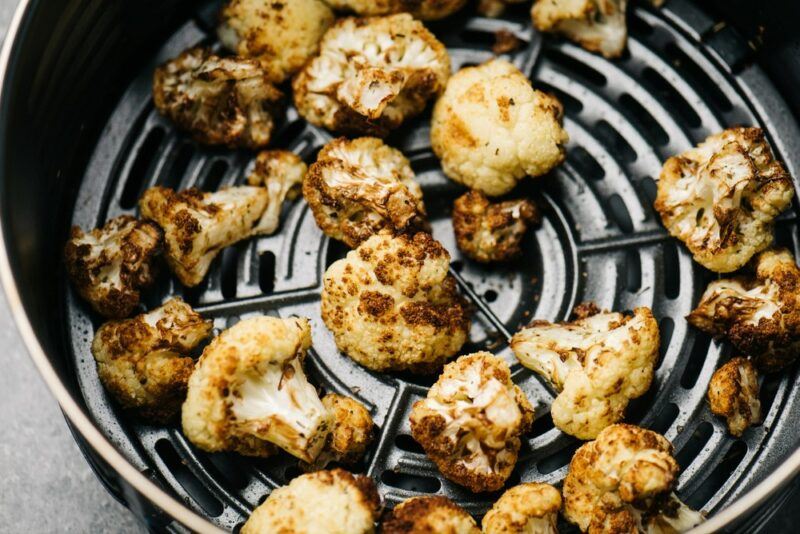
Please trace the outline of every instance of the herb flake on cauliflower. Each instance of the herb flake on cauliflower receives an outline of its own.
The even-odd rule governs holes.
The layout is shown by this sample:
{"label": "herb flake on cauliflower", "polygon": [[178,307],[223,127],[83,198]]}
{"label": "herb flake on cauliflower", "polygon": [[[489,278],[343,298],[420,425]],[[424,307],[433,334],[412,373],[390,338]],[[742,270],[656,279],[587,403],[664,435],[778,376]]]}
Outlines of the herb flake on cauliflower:
{"label": "herb flake on cauliflower", "polygon": [[761,421],[761,404],[758,396],[759,392],[758,376],[755,367],[748,358],[737,357],[732,359],[716,370],[710,381],[707,395],[712,413],[725,418],[730,433],[739,438],[747,428]]}
{"label": "herb flake on cauliflower", "polygon": [[482,520],[482,528],[483,534],[512,534],[516,533],[543,534],[558,534],[557,526],[558,514],[561,508],[562,501],[560,492],[550,484],[534,483],[524,483],[507,490],[495,503]]}
{"label": "herb flake on cauliflower", "polygon": [[480,534],[481,532],[472,516],[447,497],[436,495],[411,497],[399,504],[383,519],[380,530],[381,534]]}
{"label": "herb flake on cauliflower", "polygon": [[531,14],[534,26],[538,31],[559,33],[590,51],[600,53],[607,58],[616,58],[621,56],[626,46],[627,36],[626,16],[627,0],[537,0],[532,7]]}
{"label": "herb flake on cauliflower", "polygon": [[285,200],[294,200],[300,193],[307,169],[306,165],[298,155],[286,150],[267,150],[259,153],[256,158],[254,169],[247,179],[248,186],[260,186],[266,188],[269,199],[266,207],[259,221],[253,229],[253,233],[259,235],[270,235],[277,231],[280,221],[283,204]]}

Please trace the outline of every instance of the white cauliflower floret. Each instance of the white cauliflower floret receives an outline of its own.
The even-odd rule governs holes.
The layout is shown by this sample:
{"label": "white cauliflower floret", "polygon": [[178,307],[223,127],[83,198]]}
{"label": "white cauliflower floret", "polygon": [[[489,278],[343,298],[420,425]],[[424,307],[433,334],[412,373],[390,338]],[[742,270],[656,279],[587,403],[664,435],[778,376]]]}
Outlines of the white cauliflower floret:
{"label": "white cauliflower floret", "polygon": [[654,205],[668,231],[686,244],[697,262],[713,271],[723,273],[735,271],[747,263],[754,255],[770,246],[773,240],[773,220],[790,205],[794,192],[791,179],[781,164],[774,158],[761,128],[731,128],[709,137],[696,147],[666,161],[660,175],[657,197]]}
{"label": "white cauliflower floret", "polygon": [[272,443],[306,462],[313,462],[324,446],[330,429],[330,415],[321,402],[314,387],[307,381],[302,364],[311,343],[310,326],[307,319],[261,316],[242,320],[216,337],[205,349],[189,382],[187,398],[182,410],[183,430],[188,439],[202,449],[211,452],[232,450],[246,455],[267,456],[273,451]]}
{"label": "white cauliflower floret", "polygon": [[362,16],[388,15],[407,12],[421,20],[434,20],[446,17],[462,8],[467,0],[327,0],[328,4],[335,9],[353,13]]}
{"label": "white cauliflower floret", "polygon": [[380,508],[380,497],[373,481],[365,476],[355,475],[340,469],[303,474],[286,485],[274,490],[264,502],[255,509],[241,530],[241,534],[321,534],[372,534]]}
{"label": "white cauliflower floret", "polygon": [[479,0],[478,3],[477,9],[479,13],[487,17],[495,18],[501,16],[509,4],[517,4],[525,2],[527,0]]}
{"label": "white cauliflower floret", "polygon": [[179,299],[173,298],[154,310],[129,319],[107,322],[98,329],[93,340],[91,350],[97,364],[98,375],[105,388],[125,410],[150,421],[161,423],[169,421],[177,414],[184,399],[188,381],[194,367],[194,362],[189,353],[208,336],[212,327],[211,321],[205,320],[188,305]]}
{"label": "white cauliflower floret", "polygon": [[367,134],[383,137],[409,118],[422,112],[428,100],[439,95],[444,88],[450,73],[450,60],[445,47],[418,21],[404,13],[385,17],[357,18],[342,18],[326,33],[322,41],[319,55],[308,62],[293,81],[294,101],[299,113],[311,123],[347,135]]}
{"label": "white cauliflower floret", "polygon": [[247,179],[248,184],[252,186],[262,186],[266,188],[269,198],[267,206],[260,220],[253,229],[253,234],[266,235],[272,235],[278,228],[284,200],[294,200],[300,193],[305,175],[308,167],[299,156],[286,150],[270,150],[260,152],[257,156],[254,169]]}
{"label": "white cauliflower floret", "polygon": [[648,308],[636,308],[631,317],[618,313],[600,312],[591,304],[588,310],[575,321],[555,324],[544,321],[536,321],[513,336],[511,343],[512,350],[521,363],[547,380],[558,393],[550,409],[555,427],[580,439],[593,439],[604,428],[622,419],[629,401],[644,394],[651,385],[660,342],[657,322]]}
{"label": "white cauliflower floret", "polygon": [[536,483],[524,483],[509,489],[495,503],[482,520],[482,526],[483,534],[512,534],[516,533],[539,534],[557,534],[557,520],[562,501],[560,493],[557,489],[548,484]]}
{"label": "white cauliflower floret", "polygon": [[350,465],[355,464],[361,460],[373,438],[373,431],[374,423],[370,414],[366,407],[355,399],[333,393],[329,393],[322,398],[322,403],[330,415],[331,421],[331,429],[324,447],[313,464],[305,464],[301,466],[307,470],[323,469],[330,463],[334,463]]}
{"label": "white cauliflower floret", "polygon": [[531,14],[534,26],[540,31],[559,33],[590,51],[599,53],[608,58],[620,57],[625,49],[627,37],[626,14],[627,0],[537,0],[532,7]]}
{"label": "white cauliflower floret", "polygon": [[516,463],[521,443],[520,436],[529,431],[534,418],[534,411],[523,391],[512,382],[509,367],[503,360],[486,352],[479,352],[461,357],[445,366],[442,374],[430,389],[426,399],[415,402],[410,418],[412,434],[446,478],[475,492],[493,491],[501,488],[510,475]]}
{"label": "white cauliflower floret", "polygon": [[448,272],[450,257],[446,250],[428,234],[391,236],[386,230],[366,241],[344,258],[332,264],[325,273],[322,297],[322,319],[333,334],[338,348],[358,363],[376,371],[409,371],[423,373],[437,372],[447,359],[456,354],[466,340],[470,325],[467,304],[457,292],[454,278]]}
{"label": "white cauliflower floret", "polygon": [[429,496],[413,497],[404,501],[398,505],[383,519],[380,530],[381,534],[480,534],[480,530],[473,517],[462,508],[448,498],[440,495],[431,495]]}
{"label": "white cauliflower floret", "polygon": [[755,367],[748,358],[737,357],[732,359],[715,371],[711,379],[708,390],[708,399],[712,413],[725,418],[730,433],[737,437],[741,436],[747,428],[761,421],[761,406],[758,396],[759,390],[758,377]]}
{"label": "white cauliflower floret", "polygon": [[580,447],[572,458],[563,488],[564,516],[584,532],[636,532],[652,534],[672,534],[689,530],[705,520],[701,513],[692,510],[680,501],[673,491],[677,483],[679,467],[673,456],[673,448],[670,442],[658,433],[631,425],[615,424],[604,429],[595,440]]}
{"label": "white cauliflower floret", "polygon": [[77,226],[72,228],[70,240],[65,245],[64,255],[67,272],[79,295],[91,304],[92,308],[100,314],[109,318],[122,318],[130,315],[140,302],[140,290],[152,284],[155,278],[155,260],[162,247],[163,236],[159,227],[151,222],[138,220],[130,216],[123,215],[110,220],[102,227],[87,233]]}
{"label": "white cauliflower floret", "polygon": [[396,232],[429,231],[421,188],[414,180],[414,173],[408,161],[399,150],[386,145],[379,139],[372,137],[363,137],[351,140],[340,138],[329,142],[320,152],[316,161],[311,167],[303,186],[303,192],[318,225],[326,235],[345,242],[349,247],[354,248],[381,229],[388,228]]}
{"label": "white cauliflower floret", "polygon": [[154,75],[153,88],[154,103],[159,112],[174,122],[179,128],[188,132],[200,143],[233,147],[258,148],[265,146],[270,140],[274,126],[274,117],[278,110],[283,94],[269,82],[265,72],[256,61],[233,57],[220,58],[206,48],[194,48],[184,52],[176,58],[157,68]]}
{"label": "white cauliflower floret", "polygon": [[562,127],[563,108],[555,97],[533,89],[528,78],[516,67],[506,60],[496,59],[475,67],[462,68],[449,80],[446,90],[434,107],[431,129],[432,148],[441,161],[444,173],[453,180],[492,197],[508,193],[524,176],[541,176],[563,161],[565,144],[569,137]]}
{"label": "white cauliflower floret", "polygon": [[143,217],[154,221],[164,230],[167,264],[185,286],[196,286],[202,281],[209,269],[213,260],[222,249],[249,236],[255,223],[263,214],[269,200],[267,189],[261,187],[243,186],[224,188],[215,192],[203,192],[194,188],[178,192],[168,188],[158,186],[146,190],[138,203]]}

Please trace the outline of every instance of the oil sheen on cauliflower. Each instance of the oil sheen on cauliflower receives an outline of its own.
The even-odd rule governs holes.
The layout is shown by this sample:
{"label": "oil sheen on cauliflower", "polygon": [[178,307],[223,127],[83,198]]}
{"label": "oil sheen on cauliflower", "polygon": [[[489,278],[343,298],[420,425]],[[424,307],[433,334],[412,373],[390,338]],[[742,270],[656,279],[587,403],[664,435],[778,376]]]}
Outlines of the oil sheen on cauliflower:
{"label": "oil sheen on cauliflower", "polygon": [[311,343],[310,326],[307,319],[262,316],[245,319],[223,332],[206,347],[189,382],[187,398],[182,411],[183,432],[195,445],[208,452],[233,451],[252,456],[267,456],[274,451],[273,443],[304,462],[313,462],[324,446],[331,426],[329,413],[320,400],[314,387],[307,381],[302,364]]}
{"label": "oil sheen on cauliflower", "polygon": [[513,336],[511,343],[512,350],[521,363],[547,380],[558,393],[550,409],[555,427],[580,439],[593,439],[604,428],[622,419],[629,401],[644,394],[651,385],[654,367],[658,359],[659,339],[658,325],[649,308],[636,308],[630,317],[619,313],[600,312],[594,308],[585,316],[574,321],[554,324],[546,321],[536,321]]}
{"label": "oil sheen on cauliflower", "polygon": [[317,53],[322,36],[334,21],[334,15],[326,3],[321,0],[231,0],[221,9],[218,35],[223,45],[243,58],[252,58],[259,62],[270,80],[276,83],[282,82],[302,68],[306,61]]}
{"label": "oil sheen on cauliflower", "polygon": [[305,65],[293,81],[294,101],[299,113],[311,123],[345,135],[373,135],[384,137],[407,119],[422,112],[428,100],[439,95],[444,88],[450,73],[450,60],[445,47],[418,21],[404,13],[385,17],[339,19],[323,37],[319,54]]}
{"label": "oil sheen on cauliflower", "polygon": [[472,516],[462,508],[445,496],[435,495],[414,497],[404,501],[398,505],[383,519],[381,527],[381,534],[480,534],[481,532]]}
{"label": "oil sheen on cauliflower", "polygon": [[757,366],[764,372],[778,371],[792,364],[800,353],[800,271],[792,254],[787,249],[771,249],[759,254],[753,262],[754,274],[716,280],[710,283],[696,308],[686,318],[692,325],[718,338],[727,338],[741,353],[753,357]]}
{"label": "oil sheen on cauliflower", "polygon": [[146,190],[138,203],[143,217],[154,221],[163,229],[166,243],[166,261],[183,285],[191,287],[198,285],[206,275],[213,260],[223,248],[251,235],[252,229],[266,209],[269,199],[267,189],[261,187],[243,186],[224,188],[215,192],[203,192],[194,188],[178,192],[168,188],[157,186]]}
{"label": "oil sheen on cauliflower", "polygon": [[557,526],[558,514],[561,508],[562,501],[560,492],[550,484],[534,483],[523,483],[506,491],[495,503],[482,520],[482,528],[483,534],[558,534]]}
{"label": "oil sheen on cauliflower", "polygon": [[615,424],[604,429],[595,440],[580,447],[572,458],[563,488],[564,516],[584,532],[615,532],[661,534],[673,534],[687,531],[701,523],[704,519],[701,513],[692,510],[680,501],[673,491],[677,483],[679,467],[673,456],[673,448],[670,442],[658,433],[631,425]]}
{"label": "oil sheen on cauliflower", "polygon": [[415,403],[410,418],[412,434],[446,478],[475,492],[494,491],[501,488],[510,475],[516,463],[521,443],[520,437],[530,429],[534,415],[533,409],[523,391],[512,382],[509,367],[503,360],[486,352],[479,352],[461,357],[445,366],[438,380],[430,389],[426,398]]}
{"label": "oil sheen on cauliflower", "polygon": [[729,432],[739,438],[747,428],[761,421],[761,407],[758,395],[759,391],[758,377],[755,367],[748,358],[737,357],[732,359],[715,371],[709,384],[708,397],[710,408],[713,413],[726,419]]}
{"label": "oil sheen on cauliflower", "polygon": [[330,266],[324,276],[324,289],[322,295],[322,319],[333,334],[338,348],[358,363],[376,371],[409,371],[421,373],[436,373],[448,359],[456,354],[466,340],[470,325],[469,313],[465,300],[457,293],[455,281],[448,271],[450,258],[446,250],[427,233],[393,236],[383,230]]}
{"label": "oil sheen on cauliflower", "polygon": [[453,180],[490,196],[507,194],[525,176],[541,176],[563,161],[565,144],[569,137],[562,127],[563,108],[555,97],[533,89],[528,79],[518,68],[506,60],[496,59],[475,67],[463,68],[450,78],[444,93],[434,107],[431,129],[432,148],[441,161],[444,173]]}
{"label": "oil sheen on cauliflower", "polygon": [[280,221],[283,204],[285,200],[294,200],[300,193],[307,169],[306,165],[298,155],[286,150],[267,150],[259,153],[256,160],[254,169],[247,179],[248,185],[265,187],[269,198],[267,206],[259,221],[253,229],[253,234],[264,235],[270,235],[277,231]]}
{"label": "oil sheen on cauliflower", "polygon": [[351,140],[340,138],[329,142],[320,152],[316,161],[310,168],[307,179],[303,182],[303,192],[318,225],[325,234],[354,248],[381,229],[388,228],[396,232],[424,231],[429,229],[421,188],[414,180],[414,173],[408,161],[400,151],[384,144],[379,138],[363,137]]}
{"label": "oil sheen on cauliflower", "polygon": [[715,272],[724,273],[735,271],[747,263],[754,255],[770,246],[773,240],[773,220],[790,205],[794,192],[791,179],[780,162],[775,160],[761,128],[731,128],[709,137],[696,147],[666,161],[660,175],[655,206],[670,234],[684,242],[698,263]]}
{"label": "oil sheen on cauliflower", "polygon": [[327,0],[328,4],[335,9],[356,14],[360,16],[388,15],[402,13],[409,13],[419,20],[434,20],[443,18],[461,9],[467,0]]}
{"label": "oil sheen on cauliflower", "polygon": [[255,509],[241,530],[241,534],[317,534],[321,533],[336,534],[373,534],[380,507],[380,497],[373,481],[366,476],[354,475],[340,468],[327,471],[319,471],[298,476],[287,485],[274,490],[264,502]]}
{"label": "oil sheen on cauliflower", "polygon": [[533,5],[531,13],[534,25],[539,31],[558,33],[579,44],[587,50],[600,53],[607,58],[616,58],[621,56],[626,46],[627,35],[626,16],[627,0],[537,0]]}
{"label": "oil sheen on cauliflower", "polygon": [[123,215],[110,220],[102,227],[87,233],[77,226],[72,228],[70,238],[65,247],[64,254],[66,269],[75,288],[81,297],[90,303],[94,310],[107,318],[124,318],[131,314],[140,303],[140,290],[152,284],[155,277],[155,260],[162,247],[163,236],[159,227],[151,222],[138,220],[130,216]]}
{"label": "oil sheen on cauliflower", "polygon": [[367,449],[373,438],[373,430],[374,424],[370,413],[364,405],[355,399],[334,393],[329,393],[322,398],[322,403],[330,415],[331,421],[331,429],[324,447],[313,464],[305,464],[300,466],[307,470],[323,469],[330,463],[353,465],[362,460]]}
{"label": "oil sheen on cauliflower", "polygon": [[184,52],[176,58],[157,68],[154,75],[153,88],[154,103],[159,112],[174,122],[179,128],[188,132],[200,143],[257,149],[266,145],[270,140],[274,125],[274,118],[284,94],[269,82],[265,72],[256,61],[233,57],[220,58],[205,48],[194,48]]}

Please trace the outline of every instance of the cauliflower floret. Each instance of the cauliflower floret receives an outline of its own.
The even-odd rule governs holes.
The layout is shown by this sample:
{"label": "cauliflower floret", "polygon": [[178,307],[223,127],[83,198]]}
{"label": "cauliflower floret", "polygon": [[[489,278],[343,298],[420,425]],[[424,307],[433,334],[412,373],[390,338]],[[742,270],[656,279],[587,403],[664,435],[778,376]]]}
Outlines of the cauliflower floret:
{"label": "cauliflower floret", "polygon": [[257,156],[254,169],[247,179],[248,184],[252,186],[262,186],[266,188],[269,198],[267,206],[260,220],[253,229],[253,234],[266,235],[272,235],[278,228],[284,200],[294,200],[300,193],[305,175],[308,167],[299,156],[286,150],[270,150],[260,152]]}
{"label": "cauliflower floret", "polygon": [[380,497],[373,481],[365,476],[355,475],[340,469],[303,474],[294,479],[287,485],[274,490],[264,502],[255,509],[241,530],[241,534],[266,534],[270,533],[301,534],[372,534],[380,508]]}
{"label": "cauliflower floret", "polygon": [[155,278],[155,260],[162,247],[163,235],[159,227],[151,222],[138,220],[130,216],[123,215],[110,220],[102,227],[87,233],[77,226],[72,228],[70,240],[65,245],[64,255],[67,272],[79,295],[89,303],[95,311],[108,318],[125,318],[139,305],[141,289],[151,285]]}
{"label": "cauliflower floret", "polygon": [[660,175],[657,197],[654,205],[668,231],[686,244],[697,262],[713,271],[723,273],[735,271],[747,263],[754,255],[770,246],[773,240],[773,220],[790,205],[794,192],[791,179],[781,164],[774,159],[761,128],[731,128],[709,137],[696,147],[666,161]]}
{"label": "cauliflower floret", "polygon": [[755,367],[749,359],[738,357],[732,359],[715,371],[709,384],[708,397],[710,408],[713,413],[726,419],[729,432],[736,437],[741,436],[747,428],[761,421],[761,406],[758,396],[759,390],[758,377]]}
{"label": "cauliflower floret", "polygon": [[326,3],[320,0],[284,0],[280,1],[250,0],[231,0],[221,9],[218,35],[223,45],[240,56],[257,60],[261,65],[268,79],[276,83],[280,83],[298,71],[318,51],[320,39],[336,18]]}
{"label": "cauliflower floret", "polygon": [[441,161],[444,173],[453,180],[491,196],[498,196],[508,193],[525,175],[538,176],[546,173],[564,160],[564,145],[569,139],[562,127],[563,108],[555,97],[533,89],[528,78],[507,60],[495,59],[476,67],[463,68],[451,78],[444,93],[434,107],[431,129],[432,148]]}
{"label": "cauliflower floret", "polygon": [[340,138],[329,142],[321,151],[303,183],[303,192],[318,225],[326,235],[345,242],[349,247],[354,248],[382,228],[389,228],[397,232],[429,231],[421,188],[414,180],[414,173],[408,161],[399,150],[386,145],[379,139],[370,136],[351,140]]}
{"label": "cauliflower floret", "polygon": [[479,0],[477,8],[478,12],[484,16],[494,18],[501,16],[505,11],[506,7],[511,4],[517,4],[525,2],[527,0]]}
{"label": "cauliflower floret", "polygon": [[687,316],[687,320],[694,326],[716,337],[725,337],[741,352],[754,358],[758,367],[765,372],[777,371],[793,363],[800,353],[800,271],[791,253],[785,249],[771,249],[759,254],[754,261],[755,276],[739,276],[729,279],[721,279],[711,282],[702,297],[696,309]]}
{"label": "cauliflower floret", "polygon": [[621,56],[626,46],[627,34],[626,18],[627,0],[537,0],[532,7],[531,14],[534,26],[540,31],[559,33],[590,51],[600,53],[607,58],[616,58]]}
{"label": "cauliflower floret", "polygon": [[704,519],[701,513],[692,510],[680,501],[674,493],[679,467],[673,456],[673,448],[670,442],[658,433],[631,425],[615,424],[604,429],[595,440],[580,447],[572,458],[563,488],[564,516],[585,532],[637,532],[653,534],[670,534],[687,531],[701,523]]}
{"label": "cauliflower floret", "polygon": [[385,230],[366,241],[344,258],[332,264],[325,273],[322,297],[322,319],[333,334],[338,348],[358,363],[376,371],[409,371],[421,373],[437,372],[447,359],[456,354],[466,340],[470,325],[470,318],[466,302],[457,292],[454,278],[448,272],[450,257],[446,250],[428,234],[392,236]]}
{"label": "cauliflower floret", "polygon": [[482,529],[484,534],[557,534],[557,520],[562,501],[559,491],[549,484],[535,483],[524,483],[509,489],[495,503],[482,520]]}
{"label": "cauliflower floret", "polygon": [[420,113],[429,99],[441,93],[450,74],[450,60],[445,47],[418,21],[404,13],[385,17],[341,19],[326,33],[322,41],[319,55],[306,64],[293,81],[294,101],[299,113],[311,123],[347,135],[369,134],[383,137],[407,119]]}
{"label": "cauliflower floret", "polygon": [[269,82],[265,72],[256,61],[232,57],[220,58],[205,48],[194,48],[184,52],[176,58],[157,68],[154,75],[153,88],[154,103],[159,112],[170,119],[180,128],[188,132],[200,143],[211,145],[224,145],[230,147],[260,148],[269,143],[274,126],[274,116],[278,111],[283,94]]}
{"label": "cauliflower floret", "polygon": [[521,443],[520,436],[530,430],[534,415],[534,411],[523,391],[512,382],[509,367],[503,360],[484,351],[461,357],[445,366],[442,374],[430,389],[426,399],[415,402],[410,418],[412,434],[446,478],[475,492],[493,491],[501,488],[510,475],[516,463]]}
{"label": "cauliflower floret", "polygon": [[521,363],[546,379],[559,394],[550,408],[554,423],[559,429],[580,439],[593,439],[604,428],[622,419],[629,401],[644,394],[651,384],[660,342],[658,325],[649,308],[636,308],[631,317],[618,313],[600,312],[594,308],[588,314],[574,321],[554,324],[546,321],[536,321],[513,336],[511,343],[512,350]]}
{"label": "cauliflower floret", "polygon": [[178,192],[168,188],[157,186],[146,190],[138,203],[143,217],[154,221],[163,229],[166,243],[166,260],[171,269],[183,284],[190,287],[198,285],[206,275],[213,260],[222,249],[250,235],[254,224],[264,212],[270,199],[267,189],[262,187],[242,186],[224,188],[216,192],[203,192],[194,188]]}
{"label": "cauliflower floret", "polygon": [[322,403],[331,416],[331,431],[323,448],[313,464],[305,464],[301,466],[307,470],[314,470],[323,469],[331,462],[349,465],[355,464],[361,460],[373,438],[373,431],[374,423],[370,414],[366,407],[355,399],[333,393],[329,393],[322,398]]}
{"label": "cauliflower floret", "polygon": [[406,12],[421,20],[437,20],[450,15],[461,9],[468,0],[327,0],[328,4],[335,9],[354,13],[360,16],[388,15]]}
{"label": "cauliflower floret", "polygon": [[440,495],[413,497],[404,501],[398,505],[383,519],[380,530],[381,534],[480,534],[480,530],[472,516],[448,498]]}
{"label": "cauliflower floret", "polygon": [[535,204],[527,199],[511,200],[492,204],[480,191],[470,191],[454,201],[452,216],[452,222],[459,249],[469,257],[477,261],[486,263],[512,260],[522,254],[521,242],[530,224],[539,220],[539,214]]}
{"label": "cauliflower floret", "polygon": [[154,310],[129,319],[107,322],[98,329],[93,340],[91,350],[96,361],[99,378],[107,390],[124,409],[147,420],[159,423],[167,422],[177,414],[184,399],[188,381],[194,367],[194,361],[188,354],[210,334],[212,322],[205,320],[180,299],[173,298]]}
{"label": "cauliflower floret", "polygon": [[202,449],[211,452],[231,450],[250,456],[267,456],[274,450],[273,443],[305,462],[313,462],[324,446],[331,426],[330,415],[320,400],[314,387],[307,381],[302,364],[311,343],[310,326],[307,319],[295,318],[282,319],[269,316],[261,316],[243,320],[223,332],[206,347],[189,382],[187,397],[182,409],[183,430],[188,439]]}

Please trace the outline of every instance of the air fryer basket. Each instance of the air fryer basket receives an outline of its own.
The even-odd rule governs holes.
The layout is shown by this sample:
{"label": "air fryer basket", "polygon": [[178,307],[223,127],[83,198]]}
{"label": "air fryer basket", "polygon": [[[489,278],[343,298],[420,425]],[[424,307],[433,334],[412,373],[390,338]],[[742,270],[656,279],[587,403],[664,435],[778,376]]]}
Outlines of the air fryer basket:
{"label": "air fryer basket", "polygon": [[[800,132],[788,109],[759,67],[749,62],[749,49],[730,27],[723,26],[685,0],[672,0],[660,11],[637,3],[630,9],[628,50],[621,60],[611,62],[562,40],[544,39],[531,29],[527,6],[512,9],[500,20],[480,18],[471,9],[430,27],[449,48],[455,68],[489,60],[496,30],[511,30],[524,44],[507,57],[529,75],[536,87],[556,94],[565,106],[565,127],[570,135],[566,162],[544,179],[526,181],[520,190],[537,200],[545,221],[527,240],[523,259],[509,266],[484,268],[459,256],[449,220],[449,207],[462,190],[444,177],[429,146],[428,114],[404,126],[387,140],[408,155],[423,187],[435,234],[453,255],[453,267],[478,307],[470,340],[463,353],[485,348],[513,363],[514,378],[536,406],[537,419],[509,485],[524,481],[560,482],[579,441],[556,430],[547,411],[554,395],[533,374],[515,363],[503,335],[534,318],[564,320],[574,305],[589,299],[608,309],[626,310],[649,305],[660,322],[663,349],[652,389],[628,408],[627,421],[661,432],[674,443],[682,470],[678,492],[686,502],[712,516],[778,469],[797,444],[796,421],[800,415],[796,370],[764,378],[761,393],[766,422],[736,439],[710,413],[704,400],[710,375],[731,350],[689,327],[684,319],[711,278],[662,227],[652,207],[661,161],[729,125],[761,125],[792,176],[800,177]],[[235,530],[269,492],[298,474],[296,462],[285,456],[256,461],[231,454],[207,454],[192,447],[176,427],[146,426],[122,417],[99,383],[89,348],[98,320],[67,286],[58,257],[70,223],[89,228],[119,214],[134,214],[141,191],[153,185],[210,189],[244,181],[253,153],[204,148],[179,133],[152,108],[150,89],[153,67],[194,43],[214,44],[215,1],[180,10],[180,2],[84,2],[33,2],[17,19],[20,35],[40,31],[33,45],[6,46],[7,75],[3,88],[3,235],[8,256],[3,276],[24,334],[46,378],[55,368],[56,393],[85,439],[93,464],[117,493],[131,481],[114,460],[76,410],[59,392],[70,394],[103,434],[137,470],[219,527]],[[343,246],[323,236],[301,200],[286,210],[280,232],[224,249],[202,286],[187,291],[167,275],[146,296],[145,307],[153,307],[170,295],[180,295],[213,321],[217,332],[253,314],[299,315],[311,318],[315,346],[307,361],[310,378],[324,389],[355,396],[370,407],[379,432],[361,469],[374,478],[388,506],[419,493],[445,494],[478,516],[486,511],[498,494],[475,495],[443,479],[410,436],[408,417],[411,403],[425,395],[432,378],[371,373],[337,352],[331,335],[318,316],[321,279],[326,267],[346,252]],[[273,146],[293,150],[310,163],[331,135],[304,122],[291,107],[274,137]],[[797,252],[800,246],[796,205],[776,225],[777,242]],[[137,490],[165,505],[135,478]],[[20,60],[26,52],[39,60],[35,66]]]}

